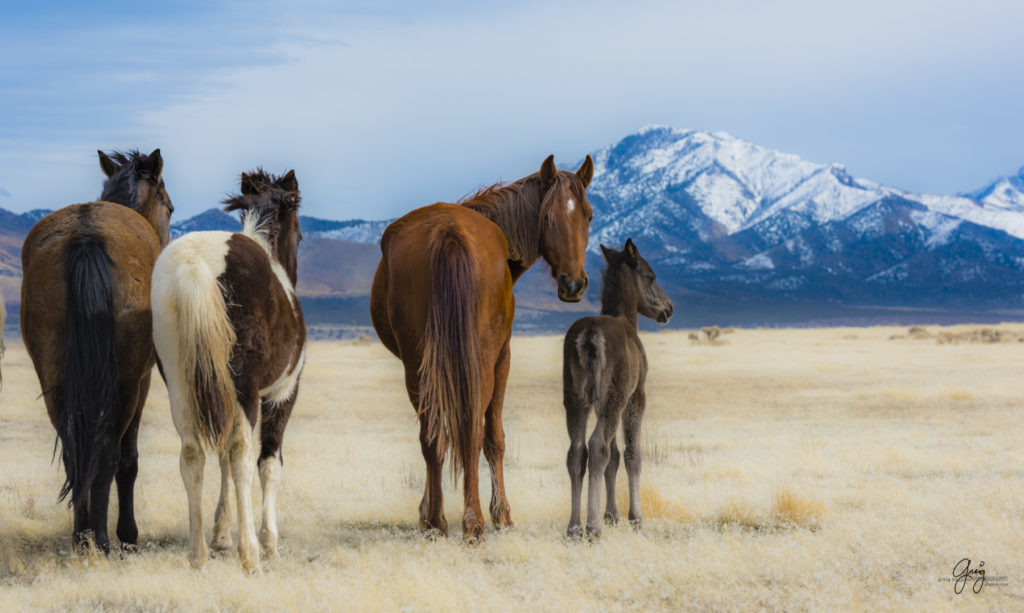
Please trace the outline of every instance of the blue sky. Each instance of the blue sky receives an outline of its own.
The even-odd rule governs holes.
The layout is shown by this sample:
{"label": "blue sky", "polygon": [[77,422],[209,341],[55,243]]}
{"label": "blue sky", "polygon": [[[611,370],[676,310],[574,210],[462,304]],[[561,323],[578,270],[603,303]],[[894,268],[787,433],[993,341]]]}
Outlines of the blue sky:
{"label": "blue sky", "polygon": [[163,149],[165,177],[180,220],[211,207],[236,188],[238,172],[260,165],[276,172],[295,167],[304,195],[305,214],[331,218],[387,218],[438,200],[451,200],[499,179],[511,180],[535,171],[549,152],[566,166],[650,123],[731,133],[740,138],[819,162],[844,162],[852,174],[909,190],[948,194],[970,190],[1024,165],[1024,36],[1024,3],[983,1],[750,2],[746,1],[520,2],[89,2],[9,3],[0,11],[0,207],[16,211],[61,206],[98,197],[101,180],[95,149]]}

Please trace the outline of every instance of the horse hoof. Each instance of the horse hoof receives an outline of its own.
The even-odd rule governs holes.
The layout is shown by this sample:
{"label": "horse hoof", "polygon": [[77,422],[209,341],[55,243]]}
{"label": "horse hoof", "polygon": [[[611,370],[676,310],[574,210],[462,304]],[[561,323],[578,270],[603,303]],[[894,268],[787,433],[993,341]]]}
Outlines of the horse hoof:
{"label": "horse hoof", "polygon": [[643,519],[631,519],[630,524],[633,530],[633,531],[643,533]]}
{"label": "horse hoof", "polygon": [[211,549],[217,552],[221,552],[229,550],[233,548],[233,543],[230,535],[225,537],[219,537],[212,540],[210,544]]}
{"label": "horse hoof", "polygon": [[567,530],[567,534],[568,538],[572,540],[577,541],[581,540],[583,535],[583,530],[582,526],[577,524],[578,525],[570,525]]}
{"label": "horse hoof", "polygon": [[602,535],[602,531],[599,525],[597,526],[593,526],[588,524],[586,528],[586,534],[588,541],[592,542],[596,542],[600,539]]}
{"label": "horse hoof", "polygon": [[191,565],[194,570],[200,571],[204,568],[208,555],[206,556],[190,556],[189,559]]}
{"label": "horse hoof", "polygon": [[463,540],[470,545],[476,545],[482,543],[485,539],[483,532],[483,527],[481,523],[477,522],[470,522],[463,525]]}
{"label": "horse hoof", "polygon": [[132,554],[139,552],[139,546],[135,543],[131,543],[121,542],[121,548],[122,552]]}
{"label": "horse hoof", "polygon": [[616,526],[619,520],[619,517],[617,513],[606,513],[604,516],[604,520],[605,524],[609,526]]}

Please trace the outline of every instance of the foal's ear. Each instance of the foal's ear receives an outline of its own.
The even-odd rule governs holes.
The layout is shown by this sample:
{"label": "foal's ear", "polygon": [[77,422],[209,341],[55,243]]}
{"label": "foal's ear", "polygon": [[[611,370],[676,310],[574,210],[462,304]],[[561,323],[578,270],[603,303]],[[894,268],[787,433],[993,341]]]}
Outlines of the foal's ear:
{"label": "foal's ear", "polygon": [[542,192],[546,193],[554,182],[557,175],[557,169],[554,162],[554,157],[552,153],[543,161],[540,173],[540,179]]}
{"label": "foal's ear", "polygon": [[593,177],[593,160],[589,154],[587,154],[586,158],[576,173],[577,176],[583,184],[584,188],[588,186]]}
{"label": "foal's ear", "polygon": [[101,150],[97,150],[101,169],[108,179],[118,172],[121,167]]}
{"label": "foal's ear", "polygon": [[277,181],[278,186],[287,191],[298,191],[298,185],[294,170],[293,169],[288,171],[282,178]]}
{"label": "foal's ear", "polygon": [[163,164],[162,157],[159,147],[146,157],[146,162],[138,168],[138,174],[143,178],[157,180],[161,176]]}
{"label": "foal's ear", "polygon": [[628,237],[623,249],[623,253],[627,262],[634,267],[638,265],[640,257],[637,249],[631,238]]}
{"label": "foal's ear", "polygon": [[621,254],[613,249],[609,248],[602,244],[599,244],[600,248],[602,252],[603,257],[606,262],[610,263]]}
{"label": "foal's ear", "polygon": [[240,177],[241,195],[253,195],[259,192],[253,175],[243,172]]}

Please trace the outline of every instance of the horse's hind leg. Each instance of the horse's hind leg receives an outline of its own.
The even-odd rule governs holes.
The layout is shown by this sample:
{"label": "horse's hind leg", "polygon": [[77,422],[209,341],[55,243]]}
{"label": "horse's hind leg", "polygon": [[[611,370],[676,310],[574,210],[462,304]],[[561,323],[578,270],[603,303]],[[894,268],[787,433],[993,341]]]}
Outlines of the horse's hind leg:
{"label": "horse's hind leg", "polygon": [[602,483],[610,458],[610,445],[616,433],[618,423],[624,401],[618,398],[617,394],[609,393],[604,407],[598,407],[597,414],[597,422],[589,442],[588,458],[589,462],[588,501],[588,509],[586,531],[588,535],[595,538],[601,536],[602,526],[600,515],[600,504]]}
{"label": "horse's hind leg", "polygon": [[239,556],[243,569],[248,573],[260,573],[259,549],[254,526],[252,494],[252,487],[254,464],[252,438],[252,428],[242,407],[238,405],[235,412],[235,423],[225,451],[228,455],[236,493],[239,540],[238,547]]}
{"label": "horse's hind leg", "polygon": [[633,395],[626,409],[623,420],[625,439],[624,457],[629,486],[629,519],[632,526],[636,529],[642,529],[642,514],[640,500],[640,476],[642,464],[642,456],[639,442],[642,419],[645,409],[645,393],[641,386]]}
{"label": "horse's hind leg", "polygon": [[430,443],[428,435],[427,419],[425,415],[420,415],[420,437],[421,449],[426,465],[426,477],[424,494],[419,507],[419,529],[429,536],[436,534],[443,536],[448,536],[448,524],[443,511],[443,494],[441,482],[444,457],[447,447],[442,445],[436,440]]}
{"label": "horse's hind leg", "polygon": [[189,544],[190,552],[189,559],[194,568],[201,569],[205,564],[209,556],[208,549],[203,536],[202,506],[201,502],[202,492],[203,473],[205,461],[205,452],[193,428],[186,427],[182,433],[182,444],[180,456],[180,469],[188,500],[189,516]]}
{"label": "horse's hind leg", "polygon": [[571,514],[566,534],[571,538],[581,538],[583,533],[580,515],[583,479],[586,472],[588,451],[585,443],[587,419],[590,407],[577,397],[573,390],[573,384],[566,372],[566,383],[564,393],[564,402],[570,444],[566,462],[571,484]]}
{"label": "horse's hind leg", "polygon": [[[448,536],[448,525],[443,510],[442,471],[447,446],[440,444],[439,440],[430,441],[427,415],[419,414],[420,429],[419,438],[421,445],[421,450],[426,466],[426,474],[424,494],[419,507],[419,528],[428,536]],[[406,369],[406,382],[407,392],[414,409],[418,408],[418,374],[415,369]]]}
{"label": "horse's hind leg", "polygon": [[261,425],[261,445],[260,456],[257,464],[263,493],[262,526],[259,534],[261,543],[268,556],[277,556],[278,534],[276,512],[276,498],[283,467],[283,458],[281,449],[284,431],[293,408],[297,395],[297,388],[290,399],[275,405],[264,402],[261,407],[262,420]]}
{"label": "horse's hind leg", "polygon": [[116,534],[123,550],[133,551],[137,548],[138,530],[134,510],[134,488],[138,472],[138,457],[137,440],[142,411],[148,393],[151,374],[147,373],[140,381],[138,387],[138,394],[131,407],[134,411],[128,427],[121,439],[120,446],[120,454],[115,477],[119,504]]}
{"label": "horse's hind leg", "polygon": [[614,433],[611,439],[609,461],[604,473],[606,488],[606,504],[604,518],[605,522],[610,525],[614,525],[618,522],[619,516],[615,494],[616,488],[616,477],[620,462],[620,452],[617,443],[617,438]]}
{"label": "horse's hind leg", "polygon": [[485,415],[485,437],[483,451],[490,467],[492,487],[490,506],[491,518],[496,529],[515,527],[510,515],[510,509],[505,490],[503,475],[503,460],[505,449],[505,436],[502,423],[502,413],[506,384],[509,372],[510,360],[509,340],[506,340],[504,347],[499,355],[495,370],[494,391]]}
{"label": "horse's hind leg", "polygon": [[232,481],[228,456],[224,454],[219,458],[220,474],[220,490],[214,518],[213,536],[211,542],[211,548],[218,551],[223,551],[231,548],[232,542],[230,530],[231,526],[230,503],[231,485]]}
{"label": "horse's hind leg", "polygon": [[97,471],[89,492],[89,526],[93,533],[94,540],[97,548],[105,554],[109,553],[109,539],[107,526],[110,491],[119,464],[120,446],[116,429],[116,421],[111,421],[107,426],[101,442],[93,452],[99,454],[97,462]]}

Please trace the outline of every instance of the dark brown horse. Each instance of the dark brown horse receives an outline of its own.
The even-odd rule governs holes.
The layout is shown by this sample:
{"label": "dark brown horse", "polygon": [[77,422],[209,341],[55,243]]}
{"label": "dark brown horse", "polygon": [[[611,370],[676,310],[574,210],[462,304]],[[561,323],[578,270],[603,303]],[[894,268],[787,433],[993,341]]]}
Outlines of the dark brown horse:
{"label": "dark brown horse", "polygon": [[[215,518],[213,548],[231,547],[230,522],[226,512],[232,476],[236,492],[239,535],[238,551],[245,571],[259,572],[259,554],[252,513],[252,470],[257,465],[263,489],[263,524],[260,537],[268,556],[277,553],[276,494],[283,462],[281,448],[283,434],[295,402],[304,361],[305,326],[301,306],[294,290],[297,277],[297,248],[301,237],[298,218],[300,197],[294,170],[280,178],[260,170],[241,176],[241,195],[225,201],[227,211],[243,210],[243,232],[193,232],[174,241],[159,258],[153,274],[154,339],[166,379],[173,419],[182,441],[180,461],[183,480],[187,492],[190,523],[190,562],[201,569],[209,555],[203,537],[201,495],[206,446],[216,452],[221,466],[221,490]],[[259,420],[261,445],[258,463],[253,456],[253,429]]]}
{"label": "dark brown horse", "polygon": [[22,251],[23,277],[20,324],[25,345],[36,369],[51,422],[57,430],[66,476],[59,498],[69,496],[74,512],[74,539],[81,545],[90,529],[97,547],[109,552],[107,529],[108,500],[111,483],[116,476],[119,505],[117,536],[124,548],[134,547],[138,534],[134,513],[133,491],[138,468],[137,435],[155,358],[151,332],[150,275],[161,248],[169,241],[169,219],[173,208],[161,177],[163,163],[159,148],[147,156],[135,152],[107,155],[99,151],[100,165],[107,177],[100,201],[68,206],[43,218],[28,233]]}
{"label": "dark brown horse", "polygon": [[447,535],[447,522],[443,514],[441,476],[446,450],[451,457],[453,473],[464,472],[463,538],[472,541],[482,538],[483,519],[478,492],[478,462],[481,446],[490,466],[492,478],[491,516],[496,528],[513,526],[503,480],[504,435],[501,414],[510,361],[509,345],[514,312],[513,283],[542,256],[557,281],[559,299],[570,302],[580,300],[588,284],[583,265],[592,211],[585,194],[594,170],[589,155],[577,173],[558,171],[550,155],[539,171],[508,186],[487,189],[460,204],[437,203],[409,213],[388,226],[381,240],[382,257],[371,288],[371,318],[382,343],[404,362],[406,390],[420,420],[420,440],[427,471],[424,496],[419,507],[420,529]]}
{"label": "dark brown horse", "polygon": [[[571,326],[565,337],[563,374],[564,400],[570,443],[567,466],[571,481],[571,514],[567,534],[574,539],[582,536],[580,517],[582,482],[589,461],[588,513],[586,529],[588,536],[599,537],[601,533],[600,508],[600,483],[603,477],[607,491],[605,519],[612,524],[618,520],[615,496],[615,481],[620,459],[616,438],[618,424],[621,418],[625,439],[624,458],[629,482],[629,520],[638,529],[643,522],[638,489],[642,458],[639,443],[640,428],[645,408],[644,386],[647,370],[646,354],[637,332],[638,314],[666,324],[673,312],[673,305],[657,283],[652,268],[640,255],[630,238],[621,252],[600,245],[607,265],[603,278],[601,315],[582,318]],[[592,408],[598,420],[589,441],[589,453],[584,443],[587,421]]]}

